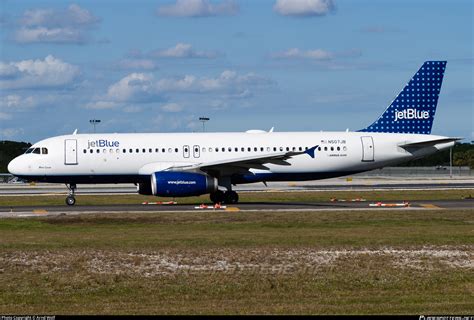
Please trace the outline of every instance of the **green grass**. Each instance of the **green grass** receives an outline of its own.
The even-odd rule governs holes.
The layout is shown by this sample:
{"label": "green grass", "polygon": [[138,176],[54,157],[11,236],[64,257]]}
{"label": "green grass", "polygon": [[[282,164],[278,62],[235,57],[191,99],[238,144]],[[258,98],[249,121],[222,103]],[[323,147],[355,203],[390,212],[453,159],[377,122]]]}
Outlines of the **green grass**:
{"label": "green grass", "polygon": [[[360,253],[353,256],[340,256],[332,262],[317,266],[303,264],[313,251],[324,256],[324,252],[391,249],[404,250],[449,250],[464,252],[468,257],[461,256],[461,263],[474,259],[474,210],[371,210],[366,211],[270,212],[187,212],[165,213],[155,212],[126,214],[108,213],[74,216],[57,216],[28,219],[0,219],[0,313],[113,314],[148,314],[153,313],[176,314],[370,314],[374,313],[455,314],[472,314],[474,310],[474,268],[448,264],[439,256],[404,257],[415,266],[398,266],[396,256]],[[237,261],[243,264],[276,267],[283,261],[288,268],[286,272],[257,269],[242,269],[230,271],[179,271],[162,274],[146,274],[162,261],[177,259],[183,265],[214,264],[223,259],[230,263]]]}
{"label": "green grass", "polygon": [[[297,192],[240,192],[240,202],[326,202],[333,198],[344,199],[363,198],[369,201],[379,201],[402,200],[410,201],[417,200],[439,200],[460,199],[465,196],[474,195],[474,189],[466,189],[462,190],[442,190],[438,191],[428,190],[374,191],[319,191]],[[173,198],[164,198],[151,196],[133,195],[76,195],[77,205],[129,204],[136,204],[146,201],[150,202],[157,201],[169,201]],[[65,195],[47,195],[43,196],[0,196],[0,206],[29,206],[64,205]],[[198,197],[176,198],[179,204],[192,204],[209,203],[209,195],[205,195]]]}

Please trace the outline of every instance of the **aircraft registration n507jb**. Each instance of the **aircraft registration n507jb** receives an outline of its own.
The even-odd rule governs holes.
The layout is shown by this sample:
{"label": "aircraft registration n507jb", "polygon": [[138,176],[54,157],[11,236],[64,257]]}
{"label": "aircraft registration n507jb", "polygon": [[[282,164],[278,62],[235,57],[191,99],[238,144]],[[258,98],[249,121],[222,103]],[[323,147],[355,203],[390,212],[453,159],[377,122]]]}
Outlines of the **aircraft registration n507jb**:
{"label": "aircraft registration n507jb", "polygon": [[369,126],[356,132],[280,132],[253,130],[242,133],[175,133],[79,134],[66,135],[49,138],[36,143],[23,154],[12,160],[8,166],[9,173],[24,179],[42,182],[65,183],[70,191],[66,201],[69,206],[75,204],[74,194],[77,184],[114,183],[136,183],[139,194],[172,197],[182,197],[209,194],[212,202],[238,203],[238,194],[231,189],[234,185],[254,182],[315,180],[348,175],[383,167],[422,157],[453,146],[458,138],[430,135],[446,65],[446,61],[426,61],[379,118]]}

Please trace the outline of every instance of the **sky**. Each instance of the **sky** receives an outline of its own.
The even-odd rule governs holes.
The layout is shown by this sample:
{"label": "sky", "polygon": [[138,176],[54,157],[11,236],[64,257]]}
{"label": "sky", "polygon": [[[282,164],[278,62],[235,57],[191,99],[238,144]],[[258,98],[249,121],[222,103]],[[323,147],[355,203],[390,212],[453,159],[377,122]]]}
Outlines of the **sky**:
{"label": "sky", "polygon": [[128,0],[44,1],[0,0],[0,139],[33,142],[55,135],[93,132],[90,119],[101,119],[96,132],[190,132],[203,130],[198,117],[209,117],[205,131],[244,131],[252,129],[283,131],[355,131],[373,123],[426,60],[448,60],[432,133],[474,140],[474,77],[473,2],[469,0],[440,1],[436,0],[258,0]]}

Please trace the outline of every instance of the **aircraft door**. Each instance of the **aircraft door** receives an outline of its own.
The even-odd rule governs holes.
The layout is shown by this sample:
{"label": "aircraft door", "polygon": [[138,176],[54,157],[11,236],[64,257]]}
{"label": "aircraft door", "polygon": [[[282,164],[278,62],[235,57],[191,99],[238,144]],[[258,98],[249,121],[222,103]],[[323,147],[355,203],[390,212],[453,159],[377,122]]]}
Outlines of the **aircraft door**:
{"label": "aircraft door", "polygon": [[199,158],[200,156],[200,146],[198,145],[194,145],[193,148],[193,154],[194,158]]}
{"label": "aircraft door", "polygon": [[68,165],[76,165],[78,164],[77,157],[77,140],[75,139],[66,139],[65,142],[65,164]]}
{"label": "aircraft door", "polygon": [[189,145],[184,145],[183,148],[183,154],[184,158],[189,158],[190,156],[190,149]]}
{"label": "aircraft door", "polygon": [[370,136],[363,136],[362,138],[361,136],[362,148],[362,162],[373,162],[374,160],[374,147],[373,138]]}

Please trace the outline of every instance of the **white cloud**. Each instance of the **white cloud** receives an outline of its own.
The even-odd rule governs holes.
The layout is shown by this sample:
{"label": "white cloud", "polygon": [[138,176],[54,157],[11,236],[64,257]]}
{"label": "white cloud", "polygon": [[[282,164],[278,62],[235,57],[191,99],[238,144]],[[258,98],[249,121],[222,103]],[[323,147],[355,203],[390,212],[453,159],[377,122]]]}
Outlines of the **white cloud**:
{"label": "white cloud", "polygon": [[277,0],[273,8],[275,12],[281,15],[290,16],[323,16],[335,10],[335,4],[333,0]]}
{"label": "white cloud", "polygon": [[217,57],[219,55],[215,52],[209,51],[198,51],[193,49],[191,44],[181,43],[177,43],[175,46],[167,49],[154,51],[150,53],[150,56],[157,58],[209,58],[209,59]]}
{"label": "white cloud", "polygon": [[100,20],[89,11],[75,4],[71,4],[66,10],[46,9],[33,9],[25,11],[18,24],[19,28],[15,31],[14,40],[20,43],[82,43],[87,42],[87,31],[97,24]]}
{"label": "white cloud", "polygon": [[153,75],[148,73],[131,73],[108,87],[106,94],[95,98],[95,101],[88,103],[85,107],[89,109],[110,109],[118,107],[130,102],[141,103],[162,101],[163,99],[156,88],[156,84]]}
{"label": "white cloud", "polygon": [[14,111],[28,109],[35,106],[37,104],[36,103],[32,96],[31,96],[24,98],[21,96],[16,94],[12,94],[12,95],[1,96],[0,99],[0,110],[9,110]]}
{"label": "white cloud", "polygon": [[120,61],[119,61],[117,65],[118,68],[123,69],[145,70],[149,71],[158,69],[158,67],[154,61],[150,59],[124,59]]}
{"label": "white cloud", "polygon": [[10,62],[8,63],[0,62],[0,89],[16,89],[35,88],[58,87],[64,87],[70,85],[79,77],[80,73],[79,67],[73,65],[56,58],[49,54],[44,60],[24,60],[16,62]]}
{"label": "white cloud", "polygon": [[115,108],[120,105],[116,102],[112,101],[101,101],[102,100],[98,101],[92,102],[86,104],[85,107],[85,108],[90,109],[111,109]]}
{"label": "white cloud", "polygon": [[183,110],[183,107],[180,105],[176,103],[169,103],[162,106],[161,105],[161,110],[165,112],[167,112],[174,113],[179,112]]}
{"label": "white cloud", "polygon": [[241,94],[247,90],[255,89],[259,87],[271,86],[274,82],[269,79],[253,73],[248,73],[244,75],[239,75],[236,71],[226,70],[217,77],[213,78],[201,77],[201,78],[191,75],[187,75],[181,78],[174,78],[162,79],[157,82],[157,87],[160,91],[169,92],[193,92],[197,93],[202,92],[220,92],[234,94]]}
{"label": "white cloud", "polygon": [[324,60],[329,60],[333,58],[334,54],[325,50],[320,49],[308,50],[301,50],[297,48],[291,48],[286,51],[274,54],[273,56],[274,58],[289,59],[301,59]]}
{"label": "white cloud", "polygon": [[5,129],[0,129],[0,140],[4,140],[7,138],[11,138],[19,135],[24,133],[24,129],[22,128],[3,128]]}
{"label": "white cloud", "polygon": [[13,117],[11,115],[6,113],[0,112],[0,120],[9,120]]}
{"label": "white cloud", "polygon": [[218,3],[214,4],[207,0],[176,0],[175,4],[168,5],[164,5],[160,6],[157,10],[157,15],[161,16],[182,17],[204,17],[208,16],[229,15],[233,15],[237,14],[239,10],[239,6],[233,1],[225,1]]}
{"label": "white cloud", "polygon": [[154,85],[154,80],[153,75],[144,73],[132,73],[123,78],[119,81],[109,86],[107,93],[107,98],[113,101],[142,101],[147,100],[151,97],[156,95],[156,91]]}
{"label": "white cloud", "polygon": [[[162,102],[171,95],[204,93],[221,95],[226,98],[237,99],[249,98],[253,95],[253,91],[274,85],[273,81],[269,79],[253,73],[249,73],[241,75],[234,71],[226,70],[216,77],[199,77],[192,75],[186,75],[182,77],[173,78],[155,79],[153,75],[148,73],[131,73],[108,87],[107,92],[103,95],[95,97],[91,102],[85,105],[86,108],[93,109],[108,109],[120,107],[125,107],[131,103],[136,104],[145,103]],[[178,112],[184,109],[181,104],[173,103],[162,105],[161,110],[167,112]],[[132,107],[130,112],[134,112]]]}

